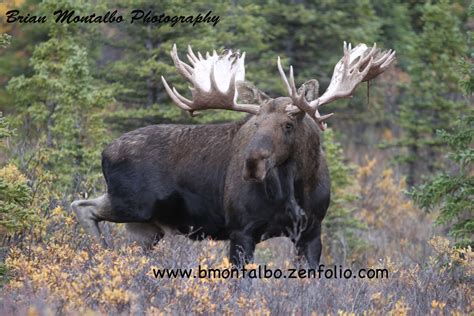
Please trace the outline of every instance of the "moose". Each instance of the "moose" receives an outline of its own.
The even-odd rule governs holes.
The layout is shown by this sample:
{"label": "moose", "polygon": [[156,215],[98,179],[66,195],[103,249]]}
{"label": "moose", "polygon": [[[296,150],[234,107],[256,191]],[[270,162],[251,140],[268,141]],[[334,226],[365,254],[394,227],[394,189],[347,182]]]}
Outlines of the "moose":
{"label": "moose", "polygon": [[326,160],[322,147],[322,133],[327,126],[325,121],[334,114],[321,115],[319,111],[322,106],[339,99],[351,97],[359,83],[373,79],[387,69],[395,59],[395,50],[383,51],[360,44],[353,48],[344,42],[344,55],[336,65],[328,88],[322,95],[318,95],[319,86],[316,79],[309,80],[297,90],[292,65],[287,76],[278,57],[277,67],[289,96],[272,98],[245,80],[245,54],[228,50],[220,54],[196,53],[188,46],[188,64],[179,59],[176,44],[172,47],[171,56],[178,73],[191,84],[192,100],[186,98],[168,84],[165,78],[161,77],[167,93],[178,107],[195,115],[207,109],[229,110],[249,113],[245,119],[229,123],[190,125],[164,124],[147,126],[124,134],[106,147],[102,154],[102,168],[108,192],[95,199],[73,201],[71,207],[83,229],[107,246],[98,226],[99,221],[125,223],[131,240],[152,248],[168,230],[180,233],[196,240],[207,238],[218,240],[230,240],[229,260],[235,265],[240,266],[252,260],[256,244],[271,237],[286,236],[292,239],[300,256],[304,256],[311,267],[318,267],[321,254],[321,226],[330,202],[330,179]]}

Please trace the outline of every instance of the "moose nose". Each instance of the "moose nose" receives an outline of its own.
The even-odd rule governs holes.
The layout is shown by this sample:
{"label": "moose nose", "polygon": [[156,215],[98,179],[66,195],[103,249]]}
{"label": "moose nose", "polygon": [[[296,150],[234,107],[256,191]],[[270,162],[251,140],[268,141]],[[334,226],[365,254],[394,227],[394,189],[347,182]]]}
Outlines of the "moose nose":
{"label": "moose nose", "polygon": [[254,151],[249,154],[245,161],[244,166],[243,178],[245,181],[254,180],[260,182],[264,181],[268,168],[268,160],[272,152],[265,150],[257,150],[259,151]]}

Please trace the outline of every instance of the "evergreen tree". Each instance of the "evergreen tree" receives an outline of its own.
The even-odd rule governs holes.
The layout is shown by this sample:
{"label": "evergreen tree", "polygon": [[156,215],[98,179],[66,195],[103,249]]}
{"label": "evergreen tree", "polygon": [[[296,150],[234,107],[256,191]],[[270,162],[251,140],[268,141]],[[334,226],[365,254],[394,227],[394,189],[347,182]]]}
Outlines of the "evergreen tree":
{"label": "evergreen tree", "polygon": [[436,4],[428,3],[422,6],[422,18],[423,24],[421,33],[417,36],[411,49],[407,51],[408,57],[408,69],[411,79],[406,89],[406,96],[400,106],[399,124],[403,132],[402,136],[392,144],[406,149],[406,153],[399,154],[398,160],[402,163],[407,165],[407,183],[412,186],[425,172],[432,173],[441,166],[440,156],[444,148],[444,141],[440,138],[436,138],[436,130],[445,129],[452,125],[455,117],[466,109],[466,101],[462,96],[458,83],[459,75],[454,66],[458,57],[466,51],[466,45],[460,30],[459,19],[452,13],[451,4],[447,1],[442,1]]}
{"label": "evergreen tree", "polygon": [[[103,88],[91,75],[87,51],[76,41],[78,29],[72,24],[64,24],[49,22],[50,39],[36,46],[30,62],[34,75],[27,77],[22,75],[11,79],[8,86],[9,92],[13,95],[17,112],[17,124],[22,125],[22,132],[19,137],[29,150],[25,155],[31,155],[38,158],[40,164],[57,176],[56,187],[65,193],[83,188],[85,180],[95,182],[100,176],[100,152],[108,138],[106,134],[102,118],[104,108],[111,100],[111,90]],[[84,8],[80,2],[71,3],[67,1],[56,2],[44,1],[41,5],[41,9],[52,12],[59,8],[81,12]],[[27,163],[24,158],[22,164]]]}
{"label": "evergreen tree", "polygon": [[11,36],[5,33],[4,33],[0,35],[0,47],[4,48],[8,46],[10,43]]}
{"label": "evergreen tree", "polygon": [[[0,237],[10,236],[17,233],[21,233],[24,229],[29,227],[39,221],[39,217],[32,209],[28,207],[32,199],[32,193],[30,188],[27,184],[27,179],[18,169],[13,163],[4,165],[2,161],[5,157],[0,156]],[[4,141],[9,137],[13,136],[13,132],[2,113],[0,111],[0,149],[4,153],[5,146]],[[3,261],[7,249],[2,247],[0,250],[0,276],[4,275],[6,271]],[[9,45],[11,36],[7,34],[0,34],[0,47],[4,48]]]}
{"label": "evergreen tree", "polygon": [[47,28],[40,24],[26,23],[6,23],[5,14],[7,10],[16,9],[22,12],[38,12],[38,0],[22,0],[20,1],[8,1],[4,4],[0,4],[0,14],[2,17],[0,20],[0,33],[6,33],[0,41],[0,47],[2,47],[2,42],[10,36],[14,38],[8,46],[1,50],[0,57],[0,111],[7,113],[13,112],[11,95],[6,92],[6,86],[10,78],[24,74],[29,74],[29,68],[28,63],[34,48],[37,44],[47,39]]}
{"label": "evergreen tree", "polygon": [[[302,0],[278,2],[278,1],[267,0],[261,1],[262,13],[272,26],[266,35],[271,39],[272,50],[277,52],[280,56],[288,59],[287,64],[292,64],[295,69],[295,78],[299,83],[312,78],[318,78],[322,92],[329,84],[334,66],[343,55],[342,46],[344,41],[351,42],[355,44],[362,42],[372,43],[377,40],[381,20],[377,17],[370,1],[359,1],[352,4],[349,11],[347,1],[306,1]],[[270,88],[281,95],[284,91],[277,75],[272,78]],[[276,63],[272,59],[272,67]]]}
{"label": "evergreen tree", "polygon": [[[472,106],[462,112],[450,130],[438,130],[438,138],[449,145],[450,150],[448,156],[452,162],[452,171],[444,171],[412,192],[413,197],[423,209],[430,210],[439,205],[440,212],[435,223],[449,225],[451,236],[455,238],[458,246],[469,246],[474,247],[474,220],[471,215],[474,208],[474,170],[473,166],[474,156],[474,110]],[[472,101],[472,94],[474,90],[474,65],[471,60],[474,56],[471,49],[471,56],[461,61],[462,75],[461,85],[468,99]],[[474,5],[470,6],[470,15],[474,16]],[[470,44],[472,45],[472,32],[470,32]]]}
{"label": "evergreen tree", "polygon": [[345,260],[355,259],[358,255],[366,246],[363,240],[358,237],[358,232],[365,228],[364,224],[355,216],[355,208],[351,206],[358,197],[349,191],[354,184],[354,168],[344,161],[344,156],[341,144],[336,139],[332,129],[327,129],[324,134],[324,148],[329,168],[331,180],[331,203],[324,221],[324,232],[326,239],[330,244],[328,248],[331,249],[331,258],[342,258],[341,263],[346,263]]}

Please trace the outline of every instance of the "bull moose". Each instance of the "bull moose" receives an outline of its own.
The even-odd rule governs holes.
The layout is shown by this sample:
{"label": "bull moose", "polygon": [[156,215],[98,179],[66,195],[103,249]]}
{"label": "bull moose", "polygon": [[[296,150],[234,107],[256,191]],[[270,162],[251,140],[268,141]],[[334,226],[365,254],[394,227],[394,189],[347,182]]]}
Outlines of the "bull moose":
{"label": "bull moose", "polygon": [[165,89],[176,105],[194,115],[203,110],[219,109],[251,113],[241,121],[219,124],[189,125],[164,124],[148,126],[126,133],[107,146],[102,154],[102,168],[108,192],[95,199],[74,201],[71,206],[83,228],[105,244],[98,225],[100,221],[125,223],[131,238],[146,247],[153,246],[169,229],[184,234],[194,239],[211,238],[218,240],[230,240],[230,260],[235,266],[251,261],[257,242],[276,236],[287,236],[293,239],[299,254],[304,256],[312,267],[319,265],[321,250],[321,226],[330,202],[330,179],[327,164],[321,144],[321,133],[327,127],[325,122],[332,114],[320,115],[319,108],[337,99],[351,97],[358,84],[374,78],[386,70],[395,59],[395,51],[381,52],[375,45],[370,49],[363,43],[354,48],[344,43],[344,57],[336,64],[330,84],[324,94],[318,97],[318,82],[313,79],[296,89],[292,66],[287,77],[278,58],[277,66],[289,96],[272,98],[245,81],[244,54],[227,50],[221,54],[196,54],[188,46],[188,65],[179,59],[176,46],[172,47],[171,56],[177,71],[191,84],[192,100],[183,96],[162,77]]}

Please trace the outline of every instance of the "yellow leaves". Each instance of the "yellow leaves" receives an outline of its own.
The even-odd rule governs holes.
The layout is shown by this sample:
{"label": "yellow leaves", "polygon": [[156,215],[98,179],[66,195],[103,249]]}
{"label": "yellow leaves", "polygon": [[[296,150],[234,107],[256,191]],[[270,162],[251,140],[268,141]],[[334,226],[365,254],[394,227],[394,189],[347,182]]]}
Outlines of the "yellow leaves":
{"label": "yellow leaves", "polygon": [[36,307],[31,306],[31,307],[28,308],[27,312],[27,316],[39,316],[40,314]]}
{"label": "yellow leaves", "polygon": [[258,265],[255,263],[249,263],[245,265],[245,267],[247,270],[258,269]]}
{"label": "yellow leaves", "polygon": [[432,300],[431,304],[431,308],[434,310],[440,309],[439,310],[442,312],[446,305],[446,303],[440,302],[436,300]]}
{"label": "yellow leaves", "polygon": [[165,312],[164,312],[159,309],[155,307],[152,306],[147,309],[145,314],[148,315],[162,316],[166,315]]}
{"label": "yellow leaves", "polygon": [[241,296],[237,299],[237,303],[240,308],[244,309],[248,307],[249,306],[253,306],[254,302],[255,304],[255,300],[256,299],[243,296]]}
{"label": "yellow leaves", "polygon": [[380,309],[383,305],[385,301],[384,298],[383,294],[380,292],[375,292],[377,293],[373,293],[370,298],[372,302],[377,309]]}
{"label": "yellow leaves", "polygon": [[[414,207],[411,201],[404,193],[406,186],[404,179],[398,179],[393,169],[388,167],[383,168],[384,164],[375,158],[369,160],[366,156],[366,163],[359,168],[358,175],[358,179],[360,190],[359,195],[363,197],[360,202],[359,213],[360,217],[369,225],[377,229],[391,229],[394,233],[403,231],[407,227],[406,223],[412,221],[418,220],[420,211]],[[406,247],[411,245],[405,243]]]}
{"label": "yellow leaves", "polygon": [[365,166],[361,166],[358,170],[358,178],[366,177],[370,175],[373,171],[377,161],[376,158],[369,160],[367,156],[366,157],[366,164]]}
{"label": "yellow leaves", "polygon": [[229,261],[228,257],[223,257],[222,261],[221,266],[223,269],[228,268],[232,267],[231,266],[230,259]]}
{"label": "yellow leaves", "polygon": [[81,251],[79,255],[80,255],[80,257],[84,260],[82,261],[87,261],[89,258],[89,254],[85,251]]}
{"label": "yellow leaves", "polygon": [[343,310],[338,310],[338,311],[337,315],[340,316],[355,316],[356,314],[352,312],[342,311]]}
{"label": "yellow leaves", "polygon": [[[76,310],[85,304],[84,298],[88,298],[104,306],[111,304],[127,304],[131,298],[129,289],[131,282],[142,270],[149,261],[135,249],[128,250],[124,252],[134,255],[128,256],[118,252],[106,250],[97,251],[91,256],[86,250],[76,250],[67,244],[52,241],[48,244],[40,244],[34,245],[27,251],[12,247],[6,260],[9,270],[13,276],[5,286],[11,290],[21,290],[26,282],[34,292],[46,292],[51,299],[66,299],[65,308],[71,311]],[[58,208],[52,211],[55,216],[64,213]]]}
{"label": "yellow leaves", "polygon": [[[195,256],[188,259],[194,252],[184,249],[182,257],[165,258],[175,250],[176,245],[166,239],[148,254],[136,246],[119,246],[112,250],[100,248],[94,243],[83,249],[77,246],[76,236],[63,224],[61,233],[56,233],[45,243],[39,243],[26,247],[11,247],[6,260],[11,276],[5,286],[5,290],[19,297],[18,301],[25,300],[23,294],[29,292],[46,297],[45,304],[53,306],[60,300],[63,313],[83,314],[92,308],[106,314],[138,314],[143,313],[155,315],[184,313],[199,314],[232,314],[238,312],[253,315],[268,315],[275,310],[276,303],[291,314],[299,315],[309,311],[292,307],[306,291],[314,291],[314,285],[324,281],[312,279],[291,280],[287,279],[249,279],[247,271],[247,279],[201,278],[154,278],[152,269],[179,268],[192,268],[195,273],[200,263],[202,269],[231,269],[232,265],[224,252],[225,247],[214,242],[201,241]],[[320,288],[335,294],[331,311],[324,314],[353,315],[352,309],[339,310],[336,304],[342,300],[362,300],[353,306],[366,306],[363,310],[357,307],[356,314],[375,315],[383,314],[402,315],[419,311],[420,307],[411,300],[399,299],[403,290],[409,288],[425,289],[427,281],[420,276],[426,266],[415,265],[407,266],[395,257],[386,257],[382,261],[373,256],[375,265],[368,268],[384,268],[389,270],[389,279],[369,279],[340,280],[336,283],[326,279]],[[446,239],[438,237],[431,241],[436,253],[443,253],[445,257],[472,263],[472,253],[471,249],[453,250]],[[447,313],[454,310],[448,301],[435,300],[433,296],[425,300],[424,310],[432,310],[435,315]],[[272,262],[267,262],[267,268],[283,270],[296,267],[296,261],[288,255]],[[473,292],[468,283],[456,285],[455,292],[468,296]],[[52,217],[68,216],[67,212],[57,207],[50,213]],[[359,284],[351,282],[359,282],[363,289],[367,287],[366,294],[358,296],[353,290],[358,288]],[[395,241],[408,246],[411,239],[403,237]],[[247,264],[245,268],[249,270],[259,268],[258,264]],[[459,314],[466,314],[466,309],[460,308]],[[372,214],[369,207],[365,212]],[[429,286],[437,283],[435,279]]]}
{"label": "yellow leaves", "polygon": [[65,218],[64,221],[67,227],[68,226],[73,226],[76,222],[73,216],[72,215],[71,213],[70,215]]}
{"label": "yellow leaves", "polygon": [[435,236],[428,241],[428,243],[433,249],[436,254],[436,258],[431,258],[431,264],[434,265],[438,262],[443,265],[442,269],[450,269],[456,266],[460,266],[464,268],[468,276],[474,276],[474,253],[470,246],[466,248],[454,248],[450,241],[446,238],[441,236]]}
{"label": "yellow leaves", "polygon": [[388,313],[389,315],[398,316],[403,316],[408,315],[409,310],[410,312],[410,307],[409,307],[402,298],[395,303],[395,307]]}
{"label": "yellow leaves", "polygon": [[376,269],[384,269],[382,268],[388,269],[389,272],[390,270],[390,275],[392,275],[398,272],[400,269],[399,265],[393,261],[390,257],[388,257],[383,260],[381,260],[378,264],[373,267]]}
{"label": "yellow leaves", "polygon": [[383,130],[382,139],[387,142],[389,142],[393,141],[393,134],[391,129],[386,128],[386,129]]}
{"label": "yellow leaves", "polygon": [[16,185],[25,184],[27,180],[26,178],[19,170],[14,164],[10,163],[0,169],[0,177],[4,178],[7,182]]}
{"label": "yellow leaves", "polygon": [[4,2],[0,3],[0,13],[1,15],[5,15],[6,12],[13,9],[17,8],[22,5],[25,1],[23,0],[11,0]]}
{"label": "yellow leaves", "polygon": [[52,210],[50,214],[51,214],[51,217],[62,217],[64,215],[64,211],[63,211],[62,207],[58,206],[56,207]]}
{"label": "yellow leaves", "polygon": [[24,282],[15,280],[13,280],[9,282],[9,288],[18,290],[19,289],[23,288]]}
{"label": "yellow leaves", "polygon": [[56,206],[50,213],[49,224],[64,224],[69,227],[69,229],[76,224],[76,220],[74,215],[71,213],[66,212],[61,206]]}
{"label": "yellow leaves", "polygon": [[130,297],[129,293],[126,291],[121,289],[105,287],[103,290],[103,294],[102,299],[103,299],[103,303],[108,304],[121,304],[126,303],[129,301]]}
{"label": "yellow leaves", "polygon": [[441,254],[446,254],[451,253],[451,249],[449,240],[447,238],[440,236],[435,236],[428,241],[428,242],[433,248],[436,253]]}

